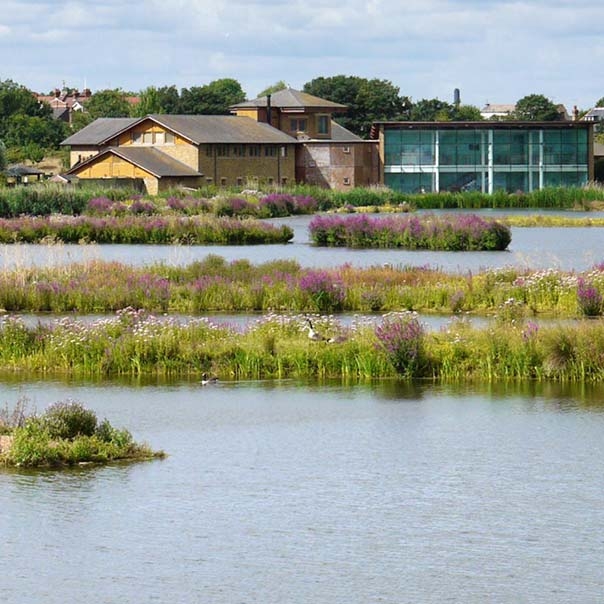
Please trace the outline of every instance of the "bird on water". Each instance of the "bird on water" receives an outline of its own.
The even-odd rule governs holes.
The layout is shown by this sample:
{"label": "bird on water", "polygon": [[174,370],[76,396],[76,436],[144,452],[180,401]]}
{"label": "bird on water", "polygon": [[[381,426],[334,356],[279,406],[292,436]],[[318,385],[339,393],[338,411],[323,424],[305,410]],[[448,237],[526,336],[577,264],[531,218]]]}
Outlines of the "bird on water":
{"label": "bird on water", "polygon": [[207,373],[204,372],[202,375],[201,384],[205,386],[206,385],[213,384],[217,383],[218,379],[217,377],[209,377]]}

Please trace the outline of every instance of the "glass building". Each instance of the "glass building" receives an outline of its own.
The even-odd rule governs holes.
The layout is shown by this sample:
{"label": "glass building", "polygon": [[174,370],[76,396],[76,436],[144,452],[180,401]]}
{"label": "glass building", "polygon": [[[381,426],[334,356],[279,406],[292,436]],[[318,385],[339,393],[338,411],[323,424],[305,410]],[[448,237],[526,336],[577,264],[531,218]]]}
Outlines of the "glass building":
{"label": "glass building", "polygon": [[384,184],[394,190],[409,192],[467,191],[474,190],[489,193],[498,190],[528,192],[546,187],[565,186],[583,186],[593,179],[593,125],[580,122],[486,122],[383,122],[374,124],[374,128],[379,128],[380,159]]}

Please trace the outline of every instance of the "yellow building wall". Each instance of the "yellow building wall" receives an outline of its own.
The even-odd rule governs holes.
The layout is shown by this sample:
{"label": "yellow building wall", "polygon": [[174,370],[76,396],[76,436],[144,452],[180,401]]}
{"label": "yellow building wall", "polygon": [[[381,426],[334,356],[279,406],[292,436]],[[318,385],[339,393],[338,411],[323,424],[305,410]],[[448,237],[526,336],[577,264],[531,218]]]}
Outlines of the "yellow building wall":
{"label": "yellow building wall", "polygon": [[[234,145],[230,147],[229,157],[219,157],[215,155],[217,147],[211,145],[212,156],[207,156],[207,146],[203,144],[199,154],[200,165],[199,170],[203,175],[203,182],[207,184],[215,184],[225,186],[236,186],[254,182],[281,184],[295,184],[295,145],[278,145],[277,150],[277,155],[266,157],[264,153],[264,145],[260,145],[260,156],[249,156],[249,145],[244,145],[245,150],[245,156],[233,156],[233,149],[242,145]],[[287,148],[286,156],[282,156],[281,151],[282,146]]]}

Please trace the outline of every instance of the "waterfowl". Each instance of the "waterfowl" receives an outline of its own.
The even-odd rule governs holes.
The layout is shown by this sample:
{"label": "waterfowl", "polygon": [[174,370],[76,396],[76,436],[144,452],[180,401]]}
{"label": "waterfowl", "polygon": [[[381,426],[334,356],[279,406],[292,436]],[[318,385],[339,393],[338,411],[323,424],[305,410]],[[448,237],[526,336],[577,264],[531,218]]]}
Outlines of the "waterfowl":
{"label": "waterfowl", "polygon": [[201,385],[205,385],[214,384],[218,381],[218,377],[209,377],[205,372],[202,374]]}
{"label": "waterfowl", "polygon": [[308,338],[312,341],[328,341],[328,339],[321,334],[315,330],[311,320],[307,317],[305,320],[307,324],[308,334]]}

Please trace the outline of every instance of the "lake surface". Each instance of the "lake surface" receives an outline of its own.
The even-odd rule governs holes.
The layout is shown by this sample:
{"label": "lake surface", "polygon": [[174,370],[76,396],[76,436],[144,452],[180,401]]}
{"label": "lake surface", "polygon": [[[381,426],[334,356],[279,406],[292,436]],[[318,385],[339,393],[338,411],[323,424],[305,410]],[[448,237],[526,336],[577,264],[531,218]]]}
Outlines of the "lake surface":
{"label": "lake surface", "polygon": [[[312,216],[298,216],[271,220],[277,224],[287,224],[294,229],[294,240],[288,244],[245,246],[167,246],[145,245],[0,245],[0,269],[8,267],[53,266],[94,259],[123,262],[136,265],[164,262],[171,265],[186,265],[215,253],[230,261],[246,257],[255,263],[270,261],[276,258],[297,260],[304,267],[337,267],[349,262],[354,266],[373,266],[387,263],[396,266],[427,266],[453,272],[463,272],[510,266],[538,269],[555,268],[566,270],[585,270],[604,260],[604,229],[595,227],[525,228],[512,228],[512,241],[508,250],[501,252],[447,252],[392,250],[351,250],[344,248],[318,248],[309,244],[308,225]],[[484,211],[478,213],[483,216],[496,217],[504,212]],[[573,216],[599,216],[600,213],[572,213]]]}
{"label": "lake surface", "polygon": [[135,437],[169,453],[167,460],[60,472],[0,471],[0,592],[6,604],[37,604],[146,602],[234,604],[371,603],[601,603],[604,595],[602,473],[604,454],[604,389],[558,386],[436,387],[387,381],[353,386],[289,382],[242,382],[203,387],[193,383],[29,382],[16,378],[0,382],[0,400],[13,402],[25,395],[38,410],[65,397],[80,400],[117,426],[127,426]]}

